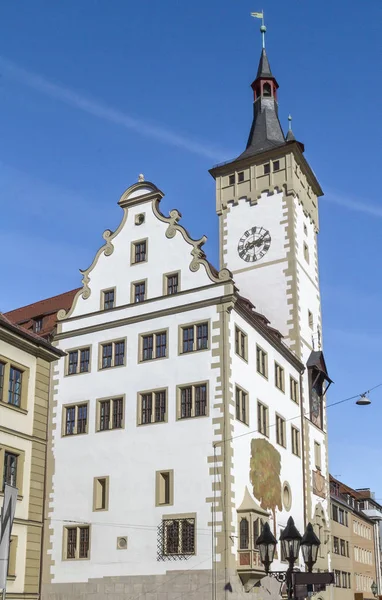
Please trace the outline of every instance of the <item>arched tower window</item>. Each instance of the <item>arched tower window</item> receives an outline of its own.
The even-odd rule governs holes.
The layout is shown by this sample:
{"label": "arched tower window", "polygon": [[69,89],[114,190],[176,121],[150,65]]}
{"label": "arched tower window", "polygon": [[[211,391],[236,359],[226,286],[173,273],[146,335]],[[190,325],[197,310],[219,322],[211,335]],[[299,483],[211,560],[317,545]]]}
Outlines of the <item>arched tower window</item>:
{"label": "arched tower window", "polygon": [[271,86],[267,81],[263,86],[263,96],[266,97],[271,97],[272,93]]}
{"label": "arched tower window", "polygon": [[249,541],[249,527],[248,520],[244,518],[240,522],[240,549],[248,549]]}

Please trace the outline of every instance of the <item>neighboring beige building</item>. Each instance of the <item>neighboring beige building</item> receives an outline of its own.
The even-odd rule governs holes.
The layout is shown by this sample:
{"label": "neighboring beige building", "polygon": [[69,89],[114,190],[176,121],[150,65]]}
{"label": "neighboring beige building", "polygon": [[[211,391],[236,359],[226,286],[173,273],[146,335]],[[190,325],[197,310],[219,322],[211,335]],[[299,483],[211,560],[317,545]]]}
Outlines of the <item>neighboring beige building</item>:
{"label": "neighboring beige building", "polygon": [[38,599],[40,590],[40,581],[45,481],[46,450],[48,419],[50,372],[50,364],[62,356],[62,352],[56,349],[45,340],[13,324],[0,312],[0,506],[3,501],[3,491],[5,482],[18,488],[18,498],[14,523],[12,531],[7,584],[7,598],[19,598]]}
{"label": "neighboring beige building", "polygon": [[335,574],[336,584],[334,591],[334,600],[372,600],[374,596],[371,590],[371,585],[377,581],[377,572],[375,554],[375,546],[376,524],[362,512],[361,494],[330,476],[331,506],[332,561],[331,567]]}

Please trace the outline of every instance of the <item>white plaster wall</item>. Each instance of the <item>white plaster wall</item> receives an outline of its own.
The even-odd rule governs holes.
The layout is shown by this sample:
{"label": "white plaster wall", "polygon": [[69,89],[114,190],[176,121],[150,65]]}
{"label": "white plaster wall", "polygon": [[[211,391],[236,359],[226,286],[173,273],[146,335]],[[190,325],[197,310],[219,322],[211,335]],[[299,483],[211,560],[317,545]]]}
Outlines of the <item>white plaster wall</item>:
{"label": "white plaster wall", "polygon": [[[83,335],[59,341],[59,348],[64,349],[75,346],[92,345],[92,373],[68,377],[63,376],[64,360],[60,361],[58,366],[59,390],[56,397],[58,404],[55,417],[54,444],[55,472],[53,484],[54,494],[50,515],[54,532],[52,538],[53,578],[54,582],[86,581],[89,577],[164,573],[168,569],[188,569],[200,564],[202,569],[211,567],[210,505],[206,503],[206,498],[211,496],[212,487],[207,456],[211,455],[213,432],[212,419],[214,415],[212,407],[218,369],[211,369],[212,358],[210,350],[178,357],[178,325],[191,322],[217,319],[216,307],[212,306],[100,332]],[[164,514],[177,514],[197,512],[197,555],[186,561],[158,562],[156,554],[157,542],[157,528]],[[176,422],[175,409],[176,385],[209,380],[209,416]],[[62,540],[63,528],[66,520],[91,523],[91,558],[87,561],[62,561]],[[168,422],[143,426],[136,426],[137,394],[140,390],[168,387]],[[95,432],[96,398],[126,394],[125,428],[117,431]],[[169,358],[137,365],[139,333],[169,327]],[[89,434],[80,436],[61,437],[62,404],[89,400]],[[99,342],[127,336],[127,366],[97,372],[97,351]],[[174,506],[155,508],[155,471],[174,469]],[[93,492],[93,477],[110,476],[110,499],[109,510],[105,512],[92,512]],[[117,536],[128,535],[128,551],[116,550]]]}
{"label": "white plaster wall", "polygon": [[[280,528],[284,528],[290,515],[293,516],[298,529],[303,533],[304,527],[303,480],[303,470],[302,459],[293,455],[291,448],[291,424],[299,429],[301,434],[301,418],[300,407],[290,399],[289,384],[290,374],[299,382],[299,373],[293,365],[286,359],[237,313],[233,311],[230,322],[231,348],[235,349],[235,325],[241,328],[248,336],[248,364],[232,351],[232,388],[234,394],[236,384],[247,390],[249,394],[249,426],[235,420],[233,437],[242,436],[234,440],[234,484],[235,504],[238,509],[243,499],[246,485],[252,495],[253,491],[250,476],[251,439],[265,437],[257,431],[257,400],[261,401],[269,407],[269,440],[281,454],[281,471],[280,478],[282,486],[285,481],[289,482],[292,492],[292,505],[289,513],[285,510],[277,511],[276,519],[278,535]],[[256,371],[256,344],[260,345],[268,354],[268,380]],[[286,429],[287,447],[283,448],[276,443],[276,412],[286,419]],[[274,363],[275,359],[284,368],[285,376],[285,393],[281,392],[275,385],[274,374]],[[280,562],[275,560],[273,569],[281,569],[285,568]],[[234,538],[236,551],[239,538]]]}
{"label": "white plaster wall", "polygon": [[[111,256],[100,255],[96,267],[90,273],[90,282],[91,296],[86,300],[79,298],[72,316],[84,315],[91,312],[100,310],[101,306],[100,290],[117,286],[116,299],[116,306],[129,304],[131,297],[131,283],[148,278],[147,285],[147,298],[154,298],[163,295],[163,274],[179,270],[182,266],[188,269],[182,270],[180,286],[184,290],[212,284],[203,266],[194,274],[188,267],[193,258],[191,254],[193,246],[185,241],[181,233],[178,230],[173,238],[167,238],[165,234],[169,226],[167,222],[160,221],[153,212],[152,202],[150,201],[127,208],[127,219],[122,229],[112,241],[115,250]],[[148,259],[146,263],[131,264],[131,243],[148,237]],[[135,225],[135,215],[145,213],[145,222],[141,225]],[[122,210],[118,207],[121,212],[121,220],[123,215]]]}
{"label": "white plaster wall", "polygon": [[[265,314],[274,327],[278,328],[282,333],[286,333],[286,323],[289,318],[289,311],[286,303],[287,291],[287,282],[284,272],[287,266],[286,257],[287,252],[286,243],[286,224],[284,216],[282,192],[276,192],[271,195],[263,194],[256,205],[252,205],[244,199],[239,200],[236,206],[230,205],[229,210],[226,214],[224,228],[227,232],[224,239],[225,259],[226,267],[233,272],[235,282],[241,295],[251,300],[259,311]],[[270,232],[271,240],[271,245],[266,255],[254,263],[249,263],[241,259],[237,251],[238,244],[245,231],[254,226],[263,227]]]}

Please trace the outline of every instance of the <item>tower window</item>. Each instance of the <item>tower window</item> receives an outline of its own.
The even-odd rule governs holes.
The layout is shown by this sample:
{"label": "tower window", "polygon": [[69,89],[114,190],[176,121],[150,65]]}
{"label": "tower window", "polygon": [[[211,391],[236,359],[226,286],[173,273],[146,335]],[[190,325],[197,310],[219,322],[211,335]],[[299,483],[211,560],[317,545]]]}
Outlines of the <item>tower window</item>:
{"label": "tower window", "polygon": [[307,235],[308,233],[306,224],[304,224],[304,234]]}
{"label": "tower window", "polygon": [[304,251],[304,257],[307,263],[309,263],[309,251],[308,246],[304,241],[303,253]]}
{"label": "tower window", "polygon": [[312,330],[313,328],[313,315],[311,311],[309,309],[308,311],[308,320],[309,326]]}
{"label": "tower window", "polygon": [[266,163],[265,165],[264,163],[264,174],[269,174],[270,172],[270,163]]}
{"label": "tower window", "polygon": [[238,182],[243,182],[244,180],[244,172],[239,172],[238,175]]}
{"label": "tower window", "polygon": [[234,185],[235,183],[235,175],[233,174],[234,175],[230,175],[229,178],[229,185]]}
{"label": "tower window", "polygon": [[270,97],[272,95],[271,86],[269,83],[264,83],[263,88],[263,96],[266,97]]}
{"label": "tower window", "polygon": [[281,161],[277,160],[273,162],[273,170],[274,172],[280,170],[280,162]]}

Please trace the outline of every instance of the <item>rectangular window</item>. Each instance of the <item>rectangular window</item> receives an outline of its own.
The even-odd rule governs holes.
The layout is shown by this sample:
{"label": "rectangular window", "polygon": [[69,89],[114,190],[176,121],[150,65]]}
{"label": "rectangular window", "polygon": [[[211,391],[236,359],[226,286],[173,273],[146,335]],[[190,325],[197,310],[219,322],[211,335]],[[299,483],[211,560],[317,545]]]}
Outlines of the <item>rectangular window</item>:
{"label": "rectangular window", "polygon": [[178,393],[178,419],[205,416],[207,415],[207,383],[203,383],[192,385],[180,387]]}
{"label": "rectangular window", "polygon": [[298,404],[299,404],[299,384],[297,380],[295,380],[291,375],[290,378],[290,396],[291,400]]}
{"label": "rectangular window", "polygon": [[236,419],[248,425],[248,394],[244,390],[237,386],[236,387]]}
{"label": "rectangular window", "polygon": [[133,243],[133,258],[132,263],[134,264],[144,262],[147,260],[147,244],[146,240],[145,240]]}
{"label": "rectangular window", "polygon": [[17,473],[18,459],[18,455],[5,450],[4,455],[4,463],[3,476],[2,489],[3,491],[6,484],[17,488]]}
{"label": "rectangular window", "polygon": [[115,304],[115,290],[113,289],[109,289],[111,290],[106,290],[102,292],[103,294],[103,308],[104,310],[108,310],[114,308]]}
{"label": "rectangular window", "polygon": [[343,525],[345,525],[345,511],[343,509],[339,508],[338,511],[338,522]]}
{"label": "rectangular window", "polygon": [[256,354],[257,368],[257,372],[261,374],[265,377],[268,378],[268,358],[267,354],[260,346],[256,346]]}
{"label": "rectangular window", "polygon": [[338,507],[336,505],[332,504],[332,517],[335,522],[339,522],[338,509]]}
{"label": "rectangular window", "polygon": [[333,539],[333,553],[338,554],[339,554],[339,538],[334,536]]}
{"label": "rectangular window", "polygon": [[4,399],[3,398],[4,386],[5,366],[5,363],[1,362],[0,363],[0,400]]}
{"label": "rectangular window", "polygon": [[264,163],[264,174],[269,174],[270,172],[270,163],[266,163],[265,165]]}
{"label": "rectangular window", "polygon": [[309,262],[309,250],[308,245],[304,242],[303,248],[304,258],[305,259],[308,264]]}
{"label": "rectangular window", "polygon": [[244,180],[244,172],[239,172],[238,175],[238,182],[243,182]]}
{"label": "rectangular window", "polygon": [[151,360],[159,358],[165,358],[167,355],[167,331],[162,331],[160,332],[154,333],[140,336],[140,361],[144,361]]}
{"label": "rectangular window", "polygon": [[134,303],[138,303],[142,302],[146,300],[146,283],[145,281],[141,281],[133,284],[133,301]]}
{"label": "rectangular window", "polygon": [[139,425],[154,423],[165,422],[167,419],[167,394],[166,390],[156,390],[156,391],[140,393],[139,395],[138,420]]}
{"label": "rectangular window", "polygon": [[280,170],[280,161],[278,160],[274,161],[273,162],[273,170],[274,172]]}
{"label": "rectangular window", "polygon": [[125,340],[117,340],[119,341],[109,342],[101,345],[101,361],[100,368],[105,369],[118,366],[123,366],[125,363]]}
{"label": "rectangular window", "polygon": [[285,383],[284,370],[279,364],[275,362],[275,384],[277,388],[284,392],[285,390]]}
{"label": "rectangular window", "polygon": [[280,416],[276,414],[276,440],[278,444],[284,447],[286,447],[286,424],[285,419]]}
{"label": "rectangular window", "polygon": [[314,443],[314,451],[315,465],[316,469],[322,470],[321,469],[321,447],[319,443],[315,442]]}
{"label": "rectangular window", "polygon": [[109,477],[94,477],[93,498],[93,511],[99,511],[108,510],[109,496]]}
{"label": "rectangular window", "polygon": [[346,572],[342,572],[342,586],[343,588],[347,588],[347,583],[348,579],[347,578],[347,574]]}
{"label": "rectangular window", "polygon": [[97,428],[98,431],[104,431],[114,429],[122,429],[124,425],[124,397],[118,397],[116,398],[98,400],[98,404],[97,409],[98,409]]}
{"label": "rectangular window", "polygon": [[234,185],[235,183],[235,175],[233,174],[234,175],[230,175],[229,178],[229,185]]}
{"label": "rectangular window", "polygon": [[78,350],[72,350],[68,352],[67,369],[67,375],[71,375],[81,373],[85,373],[90,371],[90,347],[86,347]]}
{"label": "rectangular window", "polygon": [[71,435],[82,434],[87,433],[88,413],[88,407],[87,403],[83,403],[78,405],[74,404],[69,406],[64,407],[64,430],[63,435],[67,436]]}
{"label": "rectangular window", "polygon": [[166,275],[166,294],[168,295],[172,295],[178,293],[179,289],[179,275],[178,273],[174,273],[172,274]]}
{"label": "rectangular window", "polygon": [[182,353],[186,353],[203,350],[208,348],[209,332],[208,322],[182,327],[181,328],[181,333]]}
{"label": "rectangular window", "polygon": [[268,407],[263,404],[259,401],[257,405],[258,412],[257,416],[258,418],[258,431],[264,435],[267,436],[269,435],[268,428]]}
{"label": "rectangular window", "polygon": [[75,527],[67,527],[63,530],[66,537],[66,542],[64,548],[64,559],[69,560],[88,559],[90,555],[90,526],[77,526]]}
{"label": "rectangular window", "polygon": [[313,318],[313,314],[309,309],[308,311],[308,323],[310,328],[313,329],[314,325]]}
{"label": "rectangular window", "polygon": [[179,519],[163,519],[162,524],[163,554],[164,556],[173,555],[191,555],[195,554],[195,518],[181,518]]}
{"label": "rectangular window", "polygon": [[168,506],[173,504],[174,477],[174,473],[173,470],[169,470],[165,471],[156,471],[156,506]]}
{"label": "rectangular window", "polygon": [[335,575],[335,583],[336,587],[341,587],[341,572],[337,570],[334,571]]}
{"label": "rectangular window", "polygon": [[242,358],[247,361],[248,360],[247,345],[247,336],[242,330],[237,327],[235,327],[235,352]]}
{"label": "rectangular window", "polygon": [[22,374],[22,371],[12,366],[10,368],[9,384],[8,399],[8,403],[14,406],[20,407],[21,403]]}
{"label": "rectangular window", "polygon": [[340,540],[340,553],[342,556],[346,556],[346,547],[345,540],[341,539]]}
{"label": "rectangular window", "polygon": [[291,431],[292,449],[292,453],[297,456],[300,456],[300,434],[299,430],[295,427],[291,425]]}

